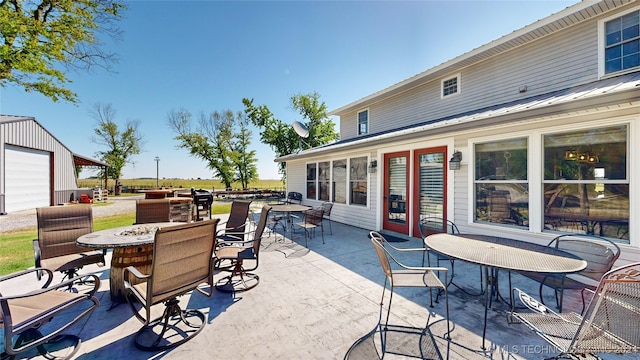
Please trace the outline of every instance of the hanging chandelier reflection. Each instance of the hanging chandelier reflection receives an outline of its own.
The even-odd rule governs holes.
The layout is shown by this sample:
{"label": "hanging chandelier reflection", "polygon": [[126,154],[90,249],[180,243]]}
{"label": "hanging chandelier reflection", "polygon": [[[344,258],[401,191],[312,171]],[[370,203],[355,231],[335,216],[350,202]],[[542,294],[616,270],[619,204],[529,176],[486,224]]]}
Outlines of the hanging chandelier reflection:
{"label": "hanging chandelier reflection", "polygon": [[565,155],[564,156],[565,160],[572,161],[582,162],[584,163],[595,164],[599,162],[599,156],[590,152],[579,152],[574,149],[570,149],[565,151]]}

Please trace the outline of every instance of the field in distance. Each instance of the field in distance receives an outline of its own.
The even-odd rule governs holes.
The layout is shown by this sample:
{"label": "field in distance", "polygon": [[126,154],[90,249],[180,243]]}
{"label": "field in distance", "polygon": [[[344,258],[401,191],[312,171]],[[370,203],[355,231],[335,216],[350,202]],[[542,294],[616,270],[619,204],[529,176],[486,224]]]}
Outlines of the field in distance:
{"label": "field in distance", "polygon": [[[158,182],[159,187],[166,188],[183,188],[188,189],[192,188],[199,189],[204,189],[212,191],[216,191],[225,190],[224,184],[218,180],[212,179],[160,179]],[[124,189],[137,189],[156,188],[156,179],[119,179]],[[282,180],[277,179],[273,180],[258,180],[249,184],[248,189],[255,189],[284,190],[285,185]],[[102,179],[78,179],[78,186],[81,188],[87,188],[100,187],[104,186]],[[241,190],[241,183],[234,183],[231,187],[235,190]],[[109,178],[108,188],[112,190],[116,182]]]}

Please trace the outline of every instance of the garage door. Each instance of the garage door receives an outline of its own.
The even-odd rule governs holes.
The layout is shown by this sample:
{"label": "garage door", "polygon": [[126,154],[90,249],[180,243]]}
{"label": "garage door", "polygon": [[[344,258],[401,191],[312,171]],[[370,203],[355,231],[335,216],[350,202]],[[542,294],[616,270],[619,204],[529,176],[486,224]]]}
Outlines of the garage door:
{"label": "garage door", "polygon": [[12,212],[50,205],[50,153],[44,151],[29,149],[6,145],[5,148],[5,212]]}

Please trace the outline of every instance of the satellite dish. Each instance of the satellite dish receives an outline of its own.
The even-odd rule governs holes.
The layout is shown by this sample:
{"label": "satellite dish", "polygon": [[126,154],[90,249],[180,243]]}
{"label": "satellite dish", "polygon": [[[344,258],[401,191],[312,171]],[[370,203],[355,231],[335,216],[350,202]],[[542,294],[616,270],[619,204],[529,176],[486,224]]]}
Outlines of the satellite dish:
{"label": "satellite dish", "polygon": [[303,138],[307,138],[309,135],[309,131],[305,125],[298,121],[294,121],[292,125],[294,129],[299,136]]}

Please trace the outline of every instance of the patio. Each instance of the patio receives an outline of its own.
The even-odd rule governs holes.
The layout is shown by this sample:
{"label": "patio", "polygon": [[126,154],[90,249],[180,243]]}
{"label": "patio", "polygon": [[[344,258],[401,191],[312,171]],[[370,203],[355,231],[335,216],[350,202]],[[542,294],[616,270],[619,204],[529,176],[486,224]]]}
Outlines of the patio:
{"label": "patio", "polygon": [[[146,359],[155,358],[178,359],[194,358],[229,359],[342,359],[354,342],[371,331],[377,323],[384,276],[366,230],[333,222],[333,235],[325,234],[326,244],[322,244],[319,234],[309,241],[309,249],[305,248],[303,231],[298,230],[293,240],[277,241],[275,235],[263,238],[259,267],[255,272],[260,275],[261,282],[255,289],[235,295],[217,291],[210,299],[197,293],[180,297],[182,308],[198,308],[208,315],[208,322],[202,332],[189,342],[166,352],[156,353],[137,350],[133,344],[133,336],[142,324],[132,316],[127,304],[110,308],[108,267],[87,266],[82,272],[95,272],[103,280],[98,294],[101,304],[86,320],[74,326],[74,331],[81,334],[82,344],[75,359]],[[423,351],[445,359],[537,359],[554,356],[555,350],[522,324],[508,325],[506,318],[507,305],[495,300],[489,314],[487,329],[487,351],[481,350],[484,307],[483,297],[467,295],[454,287],[450,287],[449,305],[452,324],[451,341],[445,341],[444,300],[430,309],[428,289],[397,288],[395,292],[390,324],[424,328],[429,312],[433,311],[429,327],[431,335],[422,340]],[[479,290],[479,268],[459,261],[456,265],[456,283],[468,289]],[[416,354],[421,339],[415,335],[398,333],[393,344],[402,354]],[[565,311],[579,311],[581,306],[580,294],[570,290],[565,296]],[[513,275],[514,286],[520,287],[537,295],[537,283],[517,275]],[[604,359],[640,359],[639,353],[625,356],[603,355]],[[416,247],[421,245],[419,239],[410,239],[397,246]],[[24,289],[24,284],[13,284],[10,288],[2,288],[2,294],[9,294],[14,289]],[[402,258],[404,263],[419,265],[421,258],[417,255],[412,259]],[[507,282],[503,281],[501,289],[507,295]],[[555,304],[548,291],[547,304]],[[385,355],[389,359],[406,357],[399,355]],[[507,280],[504,273],[500,280]]]}

